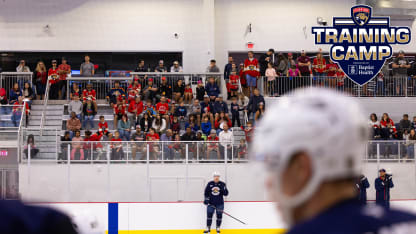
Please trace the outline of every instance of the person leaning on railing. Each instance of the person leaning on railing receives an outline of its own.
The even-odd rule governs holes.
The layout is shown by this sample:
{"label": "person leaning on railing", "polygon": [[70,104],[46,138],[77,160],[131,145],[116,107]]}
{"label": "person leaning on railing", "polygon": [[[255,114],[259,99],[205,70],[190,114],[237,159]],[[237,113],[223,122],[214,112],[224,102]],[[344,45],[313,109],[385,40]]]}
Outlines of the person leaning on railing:
{"label": "person leaning on railing", "polygon": [[68,158],[68,148],[71,141],[70,133],[69,131],[65,131],[64,136],[61,137],[61,142],[60,146],[61,148],[61,152],[58,157],[58,160],[67,160]]}
{"label": "person leaning on railing", "polygon": [[67,121],[66,126],[67,130],[71,132],[70,133],[71,139],[77,130],[78,132],[81,128],[81,123],[80,119],[77,118],[75,112],[71,112],[70,117]]}
{"label": "person leaning on railing", "polygon": [[79,130],[75,130],[75,135],[72,139],[72,143],[71,156],[70,155],[71,160],[84,160],[84,156],[83,143],[82,143],[84,139],[81,136],[81,134]]}
{"label": "person leaning on railing", "polygon": [[141,152],[142,156],[139,160],[143,160],[146,155],[146,150],[147,150],[145,146],[147,145],[142,142],[146,139],[144,134],[141,129],[140,125],[136,125],[136,131],[131,136],[131,141],[132,141],[131,145],[131,149],[132,159],[135,160],[136,160],[136,155],[138,151]]}

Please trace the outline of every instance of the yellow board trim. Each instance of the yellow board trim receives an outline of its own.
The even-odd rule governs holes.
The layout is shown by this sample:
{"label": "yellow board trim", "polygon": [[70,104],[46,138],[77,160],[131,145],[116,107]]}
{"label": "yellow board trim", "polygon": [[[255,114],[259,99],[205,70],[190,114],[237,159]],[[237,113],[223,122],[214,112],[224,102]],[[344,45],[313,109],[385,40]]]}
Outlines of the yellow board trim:
{"label": "yellow board trim", "polygon": [[[204,230],[200,229],[202,230],[120,230],[119,229],[118,234],[157,234],[161,233],[172,234],[202,234]],[[286,230],[284,229],[221,229],[221,234],[282,234],[286,232]],[[215,229],[211,229],[211,234],[216,234],[216,233]],[[106,231],[106,234],[108,234],[108,231]]]}

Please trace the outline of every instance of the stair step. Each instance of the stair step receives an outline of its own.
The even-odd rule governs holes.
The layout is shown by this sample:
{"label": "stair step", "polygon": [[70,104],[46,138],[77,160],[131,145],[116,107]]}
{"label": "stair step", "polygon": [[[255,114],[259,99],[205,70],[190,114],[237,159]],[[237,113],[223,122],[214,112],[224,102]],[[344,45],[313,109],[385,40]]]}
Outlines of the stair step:
{"label": "stair step", "polygon": [[[44,122],[44,125],[47,126],[57,126],[61,127],[62,123],[62,120],[48,120]],[[40,126],[40,121],[41,123],[40,118],[39,120],[35,120],[29,121],[29,126]]]}
{"label": "stair step", "polygon": [[[47,110],[46,113],[46,115],[53,116],[59,115],[62,116],[63,112],[63,110]],[[31,111],[31,113],[29,114],[34,115],[42,115],[42,111]]]}
{"label": "stair step", "polygon": [[[62,115],[47,115],[45,119],[48,120],[62,120]],[[42,116],[43,115],[31,115],[30,120],[40,120]]]}
{"label": "stair step", "polygon": [[[64,108],[64,106],[62,105],[47,105],[47,110],[63,110]],[[31,108],[31,110],[36,111],[38,110],[43,111],[44,106],[42,105],[32,105]]]}

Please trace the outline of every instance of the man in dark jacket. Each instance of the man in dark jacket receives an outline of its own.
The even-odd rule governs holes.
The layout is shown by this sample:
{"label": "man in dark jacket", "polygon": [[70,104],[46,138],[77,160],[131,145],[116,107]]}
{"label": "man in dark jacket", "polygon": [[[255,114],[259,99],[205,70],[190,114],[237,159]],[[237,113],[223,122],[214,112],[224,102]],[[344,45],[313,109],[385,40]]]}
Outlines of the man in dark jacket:
{"label": "man in dark jacket", "polygon": [[265,102],[264,98],[262,95],[261,96],[259,91],[256,87],[256,89],[254,89],[254,95],[250,97],[248,105],[246,111],[248,112],[248,116],[253,115],[251,119],[255,120],[254,119],[255,114],[258,109],[259,103],[263,102],[264,104]]}
{"label": "man in dark jacket", "polygon": [[270,63],[274,64],[274,49],[270,49],[265,53],[267,54],[264,54],[260,57],[259,62],[260,68],[260,72],[261,76],[265,76],[265,72],[268,66],[268,63]]}
{"label": "man in dark jacket", "polygon": [[224,79],[227,80],[228,80],[231,73],[233,61],[233,59],[231,56],[228,58],[228,62],[225,66],[224,71]]}
{"label": "man in dark jacket", "polygon": [[210,98],[213,102],[217,96],[218,97],[220,90],[218,86],[215,82],[215,78],[210,76],[209,81],[206,85],[205,90],[207,94]]}
{"label": "man in dark jacket", "polygon": [[389,209],[390,205],[390,188],[393,188],[394,186],[391,174],[386,174],[386,170],[384,169],[380,169],[379,172],[380,175],[378,179],[377,177],[375,181],[376,197],[376,204],[383,206]]}
{"label": "man in dark jacket", "polygon": [[356,183],[356,187],[358,191],[357,192],[357,197],[360,203],[362,204],[366,204],[367,202],[367,195],[366,191],[369,187],[369,183],[367,179],[364,175],[362,175],[357,179]]}
{"label": "man in dark jacket", "polygon": [[228,117],[228,113],[229,111],[227,103],[223,101],[223,98],[220,94],[213,104],[213,108],[214,108],[213,112],[214,114],[218,114],[222,112],[224,112]]}

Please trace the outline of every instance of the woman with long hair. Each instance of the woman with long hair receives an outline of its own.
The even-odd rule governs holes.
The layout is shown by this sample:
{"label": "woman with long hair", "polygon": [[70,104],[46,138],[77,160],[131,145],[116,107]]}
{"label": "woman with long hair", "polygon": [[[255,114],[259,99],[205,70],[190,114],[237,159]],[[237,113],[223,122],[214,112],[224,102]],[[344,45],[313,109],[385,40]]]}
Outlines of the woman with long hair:
{"label": "woman with long hair", "polygon": [[37,64],[35,71],[33,74],[34,76],[32,83],[34,83],[36,88],[37,98],[39,100],[44,99],[44,97],[47,81],[48,77],[48,73],[45,66],[44,62],[40,61]]}
{"label": "woman with long hair", "polygon": [[40,150],[36,148],[35,143],[34,136],[31,134],[30,134],[27,139],[27,144],[24,148],[24,152],[26,156],[26,158],[29,158],[28,152],[29,154],[29,147],[30,149],[30,158],[36,158],[37,155],[39,151]]}
{"label": "woman with long hair", "polygon": [[30,83],[25,81],[24,86],[21,92],[23,97],[30,107],[32,103],[32,99],[35,98],[35,93],[34,95],[33,89]]}
{"label": "woman with long hair", "polygon": [[164,118],[163,119],[159,113],[155,118],[152,123],[152,128],[154,128],[159,135],[165,131],[167,126],[166,124],[166,120]]}
{"label": "woman with long hair", "polygon": [[22,96],[21,90],[19,85],[18,83],[14,83],[9,95],[10,95],[9,103],[12,104],[16,103],[17,102],[19,97]]}

